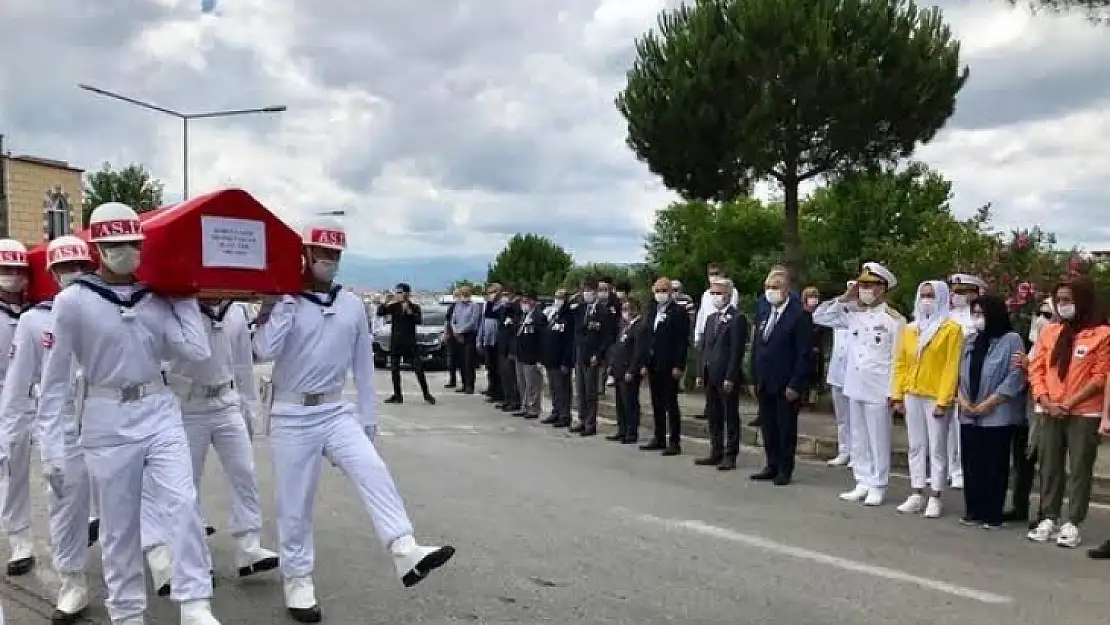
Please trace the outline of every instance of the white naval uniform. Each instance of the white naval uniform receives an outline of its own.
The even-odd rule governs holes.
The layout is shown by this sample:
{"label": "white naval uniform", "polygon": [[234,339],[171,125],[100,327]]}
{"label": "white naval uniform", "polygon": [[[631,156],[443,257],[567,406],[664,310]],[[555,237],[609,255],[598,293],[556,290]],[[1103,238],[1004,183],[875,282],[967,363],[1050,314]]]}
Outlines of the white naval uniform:
{"label": "white naval uniform", "polygon": [[870,496],[880,501],[889,483],[891,452],[891,408],[889,402],[894,354],[906,320],[884,302],[871,308],[863,309],[854,302],[846,302],[838,298],[821,304],[813,314],[815,323],[829,327],[846,329],[847,359],[843,391],[850,401],[851,452],[853,473],[858,487],[867,487]]}
{"label": "white naval uniform", "polygon": [[198,510],[187,441],[176,399],[163,382],[160,361],[176,358],[199,361],[211,356],[196,300],[190,299],[171,302],[148,293],[132,306],[113,304],[81,281],[88,280],[130,302],[141,288],[131,285],[106,285],[94,276],[85,276],[59,293],[54,302],[54,324],[42,377],[39,407],[40,440],[44,470],[60,467],[65,454],[63,421],[75,358],[88,383],[79,438],[94,485],[99,491],[102,512],[100,533],[108,612],[114,622],[142,616],[146,606],[141,529],[141,501],[149,496],[158,502],[155,510],[162,520],[157,526],[171,528],[173,558],[172,599],[184,603],[210,599],[212,592],[208,550]]}
{"label": "white naval uniform", "polygon": [[[274,360],[272,376],[273,394],[269,431],[275,487],[281,570],[286,581],[310,577],[314,568],[313,515],[315,495],[324,455],[353,481],[373,523],[378,538],[387,549],[395,540],[412,536],[413,529],[394,480],[364,430],[378,427],[371,337],[364,304],[355,294],[340,289],[328,294],[285,296],[273,309],[268,320],[256,330],[253,340],[255,352],[261,360]],[[357,406],[344,401],[343,390],[348,372],[352,371],[357,394]],[[293,608],[311,607],[307,605],[289,605]]]}
{"label": "white naval uniform", "polygon": [[11,348],[21,314],[21,309],[0,301],[0,348],[9,358],[0,358],[0,378],[11,395],[0,414],[0,444],[4,445],[0,455],[6,458],[8,468],[3,477],[2,492],[0,499],[0,516],[12,547],[13,561],[23,554],[32,558],[33,542],[31,535],[31,500],[30,477],[31,425],[34,415],[34,403],[30,384],[9,390],[6,381],[11,361]]}
{"label": "white naval uniform", "polygon": [[[203,322],[212,356],[201,362],[191,362],[181,359],[171,361],[166,368],[168,382],[180,401],[183,420],[190,447],[194,482],[198,494],[209,447],[214,448],[232,489],[230,532],[239,544],[235,563],[241,574],[250,574],[261,550],[257,544],[262,525],[260,497],[248,424],[252,414],[257,412],[257,398],[253,373],[253,358],[247,315],[243,305],[228,303],[210,312],[216,318],[206,318]],[[264,557],[272,558],[274,554],[266,551]]]}
{"label": "white naval uniform", "polygon": [[[959,406],[954,406],[948,434],[947,450],[948,454],[948,477],[954,488],[962,488],[964,481],[962,462],[959,414]],[[967,306],[959,309],[951,309],[950,318],[959,323],[963,331],[965,345],[972,340],[977,331],[971,313],[971,307]]]}
{"label": "white naval uniform", "polygon": [[[844,380],[846,372],[848,355],[847,348],[849,333],[846,328],[834,327],[832,352],[830,357],[826,381],[830,387],[834,404],[834,412],[837,431],[838,457],[851,457],[850,421],[850,408],[849,401],[843,390]],[[818,322],[815,316],[814,323]]]}

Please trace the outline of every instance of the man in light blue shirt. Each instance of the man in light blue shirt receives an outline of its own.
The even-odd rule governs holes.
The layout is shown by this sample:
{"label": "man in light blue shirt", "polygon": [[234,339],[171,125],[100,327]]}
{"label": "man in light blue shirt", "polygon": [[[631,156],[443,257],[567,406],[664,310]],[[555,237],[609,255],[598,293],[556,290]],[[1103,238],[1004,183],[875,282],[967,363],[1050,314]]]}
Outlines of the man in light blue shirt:
{"label": "man in light blue shirt", "polygon": [[477,335],[481,327],[483,315],[483,307],[481,303],[472,301],[473,291],[469,286],[465,286],[460,289],[461,299],[454,306],[451,318],[451,332],[456,348],[461,350],[461,387],[455,390],[460,393],[471,394],[475,393],[476,361],[477,357],[476,350]]}

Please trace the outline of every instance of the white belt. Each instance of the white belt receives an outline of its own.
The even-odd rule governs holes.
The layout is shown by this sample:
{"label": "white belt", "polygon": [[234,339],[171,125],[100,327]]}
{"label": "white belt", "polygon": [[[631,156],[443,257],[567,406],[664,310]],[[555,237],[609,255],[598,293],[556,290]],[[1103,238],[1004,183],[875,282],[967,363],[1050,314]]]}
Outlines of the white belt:
{"label": "white belt", "polygon": [[308,393],[282,392],[274,392],[274,403],[284,403],[304,406],[309,407],[342,402],[342,391],[336,391],[334,392]]}
{"label": "white belt", "polygon": [[233,380],[220,384],[212,385],[194,384],[190,387],[187,395],[185,399],[189,400],[198,399],[204,399],[208,400],[217,399],[223,396],[234,388]]}
{"label": "white belt", "polygon": [[86,392],[86,397],[116,400],[122,403],[128,403],[138,401],[146,397],[164,392],[167,387],[161,379],[155,381],[130,385],[122,387],[88,386]]}

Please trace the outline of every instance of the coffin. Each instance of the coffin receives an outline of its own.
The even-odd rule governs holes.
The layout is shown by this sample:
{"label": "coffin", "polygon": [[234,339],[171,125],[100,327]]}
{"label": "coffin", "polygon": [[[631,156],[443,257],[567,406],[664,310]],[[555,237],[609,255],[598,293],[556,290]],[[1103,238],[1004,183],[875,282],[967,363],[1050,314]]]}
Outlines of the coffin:
{"label": "coffin", "polygon": [[[180,204],[164,207],[141,215],[145,237],[138,278],[156,292],[168,296],[194,296],[243,299],[269,294],[299,292],[302,287],[301,236],[246,192],[239,189],[225,189],[197,197]],[[45,268],[45,243],[29,250],[32,298],[39,301],[53,297],[56,286]],[[89,240],[89,231],[77,233],[82,239]]]}

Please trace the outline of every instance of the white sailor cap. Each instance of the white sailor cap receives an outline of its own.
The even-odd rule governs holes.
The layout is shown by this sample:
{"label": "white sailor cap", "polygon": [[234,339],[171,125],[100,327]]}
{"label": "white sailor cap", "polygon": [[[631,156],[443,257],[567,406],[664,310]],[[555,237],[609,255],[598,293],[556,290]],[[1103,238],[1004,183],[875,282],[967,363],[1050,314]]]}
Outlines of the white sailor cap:
{"label": "white sailor cap", "polygon": [[891,289],[895,288],[897,284],[897,280],[893,273],[879,263],[873,262],[867,262],[863,264],[863,269],[857,281],[859,283],[875,282],[880,281],[885,282],[887,288]]}
{"label": "white sailor cap", "polygon": [[949,285],[953,286],[958,285],[969,285],[974,286],[984,291],[988,289],[987,283],[982,279],[975,275],[962,273],[958,273],[950,276],[948,280]]}

